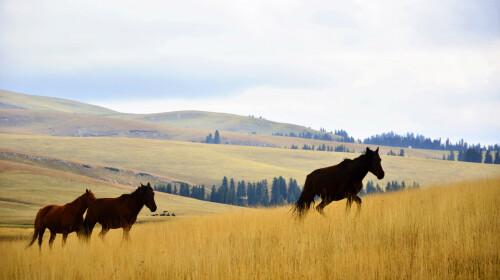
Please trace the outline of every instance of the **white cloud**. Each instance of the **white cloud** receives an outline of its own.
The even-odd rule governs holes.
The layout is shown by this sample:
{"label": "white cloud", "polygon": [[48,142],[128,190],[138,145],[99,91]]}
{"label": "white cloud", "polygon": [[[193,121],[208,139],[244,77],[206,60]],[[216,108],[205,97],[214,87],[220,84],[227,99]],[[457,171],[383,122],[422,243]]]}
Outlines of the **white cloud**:
{"label": "white cloud", "polygon": [[[11,89],[42,89],[56,96],[103,104],[118,110],[134,112],[156,112],[172,110],[195,109],[264,116],[268,119],[330,129],[344,128],[357,138],[392,130],[399,132],[413,131],[435,137],[482,137],[483,142],[496,142],[500,135],[500,119],[496,108],[500,100],[500,10],[495,2],[425,1],[202,1],[194,0],[177,2],[161,1],[68,1],[46,0],[27,3],[20,1],[2,1],[0,6],[0,88],[4,82]],[[55,90],[57,85],[44,77],[50,74],[51,81],[79,85],[72,95],[69,87]],[[173,79],[189,86],[189,95],[185,87],[168,85]],[[79,79],[75,82],[67,79],[69,74]],[[43,77],[37,82],[31,77]],[[95,82],[96,75],[104,77]],[[107,75],[115,77],[106,82]],[[129,100],[120,100],[125,94]]]}

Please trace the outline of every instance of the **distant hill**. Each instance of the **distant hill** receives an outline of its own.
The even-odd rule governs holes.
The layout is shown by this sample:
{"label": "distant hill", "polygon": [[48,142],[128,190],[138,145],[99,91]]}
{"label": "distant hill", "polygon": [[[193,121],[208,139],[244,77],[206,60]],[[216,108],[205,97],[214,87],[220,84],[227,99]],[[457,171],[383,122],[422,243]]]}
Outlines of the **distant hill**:
{"label": "distant hill", "polygon": [[[298,135],[305,132],[316,133],[321,133],[321,132],[302,126],[291,124],[275,122],[260,118],[223,113],[219,113],[199,111],[178,111],[155,114],[126,114],[111,116],[117,118],[135,120],[171,126],[225,131],[255,134],[261,134],[270,135],[278,133],[285,135],[292,133]],[[337,136],[337,140],[343,137]]]}
{"label": "distant hill", "polygon": [[[197,111],[181,111],[152,114],[130,114],[117,112],[103,107],[88,104],[64,99],[24,94],[0,90],[0,109],[16,109],[59,112],[101,116],[123,120],[134,121],[172,127],[202,129],[214,131],[216,130],[241,133],[270,135],[278,133],[285,135],[292,133],[298,135],[301,133],[324,134],[322,132],[305,127],[296,125],[271,121],[261,118],[231,114]],[[342,136],[334,136],[335,139],[342,139]],[[66,122],[62,119],[60,123]],[[129,130],[138,130],[135,128]]]}
{"label": "distant hill", "polygon": [[80,102],[57,98],[32,95],[17,93],[9,91],[0,90],[0,109],[14,109],[37,110],[55,111],[73,113],[96,115],[104,115],[115,114],[118,112],[102,107],[88,104]]}

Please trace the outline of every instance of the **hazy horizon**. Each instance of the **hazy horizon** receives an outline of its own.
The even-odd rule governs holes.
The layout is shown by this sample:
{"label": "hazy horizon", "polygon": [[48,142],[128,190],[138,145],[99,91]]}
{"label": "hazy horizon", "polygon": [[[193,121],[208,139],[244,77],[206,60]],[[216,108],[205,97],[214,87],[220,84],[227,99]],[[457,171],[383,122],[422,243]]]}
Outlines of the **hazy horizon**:
{"label": "hazy horizon", "polygon": [[500,143],[500,4],[495,1],[393,1],[371,2],[318,1],[260,1],[242,2],[226,1],[167,3],[163,1],[88,1],[84,2],[51,0],[26,3],[17,1],[1,1],[0,9],[0,88],[16,92],[69,99],[102,106],[125,113],[155,113],[172,111],[193,110],[260,116],[268,120],[295,124],[330,131],[343,129],[356,139],[392,131],[399,134],[417,133],[433,139],[439,138],[487,145]]}

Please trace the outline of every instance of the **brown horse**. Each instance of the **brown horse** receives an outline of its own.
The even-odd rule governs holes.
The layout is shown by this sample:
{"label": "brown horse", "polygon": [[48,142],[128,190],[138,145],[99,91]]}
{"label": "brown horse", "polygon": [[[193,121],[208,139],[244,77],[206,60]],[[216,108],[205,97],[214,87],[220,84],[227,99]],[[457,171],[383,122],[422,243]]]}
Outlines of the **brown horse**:
{"label": "brown horse", "polygon": [[346,209],[346,215],[349,213],[351,205],[354,200],[357,204],[357,215],[361,208],[361,200],[358,194],[363,187],[362,181],[369,171],[374,174],[379,179],[383,179],[385,174],[381,165],[381,159],[378,152],[379,148],[374,151],[367,148],[364,154],[355,159],[346,159],[336,165],[315,170],[307,176],[303,190],[298,200],[292,208],[295,215],[300,219],[305,215],[315,200],[315,196],[319,196],[323,201],[315,208],[318,212],[324,215],[323,208],[333,201],[338,201],[347,198]]}
{"label": "brown horse", "polygon": [[40,250],[45,229],[49,228],[51,235],[49,241],[50,249],[52,245],[57,233],[63,233],[62,245],[64,246],[69,233],[76,232],[79,234],[83,221],[83,215],[90,203],[96,199],[93,193],[87,189],[85,193],[73,201],[62,206],[54,205],[49,205],[42,208],[38,211],[35,221],[34,226],[35,231],[31,241],[27,247],[30,247],[38,237],[38,243]]}
{"label": "brown horse", "polygon": [[154,192],[150,184],[139,186],[132,194],[124,194],[116,198],[108,198],[96,199],[89,207],[83,224],[82,231],[83,235],[89,240],[96,222],[102,225],[102,229],[99,235],[104,239],[104,235],[111,229],[123,228],[123,236],[127,241],[129,238],[129,232],[132,226],[135,222],[138,214],[145,204],[152,212],[155,212],[157,208],[154,198]]}

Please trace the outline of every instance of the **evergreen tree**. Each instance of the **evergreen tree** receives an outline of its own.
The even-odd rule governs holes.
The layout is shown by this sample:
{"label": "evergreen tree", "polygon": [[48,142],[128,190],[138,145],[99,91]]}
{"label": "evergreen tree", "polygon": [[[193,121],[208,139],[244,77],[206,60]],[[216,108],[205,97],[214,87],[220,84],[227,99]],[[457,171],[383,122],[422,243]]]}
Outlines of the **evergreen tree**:
{"label": "evergreen tree", "polygon": [[495,155],[494,164],[500,164],[500,150],[496,152]]}
{"label": "evergreen tree", "polygon": [[217,131],[216,129],[214,138],[213,143],[216,144],[220,144],[220,137],[218,129]]}
{"label": "evergreen tree", "polygon": [[448,157],[447,156],[447,160],[451,161],[455,161],[455,153],[454,151],[450,151],[450,153]]}
{"label": "evergreen tree", "polygon": [[287,201],[290,205],[290,203],[294,203],[299,199],[301,192],[300,188],[299,188],[296,180],[292,178],[289,179],[287,198]]}
{"label": "evergreen tree", "polygon": [[[280,205],[284,204],[284,198],[282,194],[281,187],[281,180],[275,177],[274,176],[271,190],[271,194],[270,205]],[[286,190],[286,185],[285,188]]]}
{"label": "evergreen tree", "polygon": [[404,157],[405,155],[404,149],[400,149],[400,154],[399,152],[398,156]]}
{"label": "evergreen tree", "polygon": [[178,193],[177,185],[174,185],[174,187],[173,194],[177,195]]}
{"label": "evergreen tree", "polygon": [[256,191],[256,195],[258,199],[257,207],[258,206],[263,206],[265,207],[269,205],[269,193],[268,189],[267,180],[264,180],[257,183]]}
{"label": "evergreen tree", "polygon": [[242,182],[238,182],[237,193],[236,191],[237,201],[237,205],[242,206],[244,206],[244,197],[246,196],[246,192],[245,187],[246,189],[245,181],[240,181]]}
{"label": "evergreen tree", "polygon": [[490,150],[487,150],[485,156],[485,158],[484,163],[487,164],[493,164],[493,158]]}
{"label": "evergreen tree", "polygon": [[166,193],[172,194],[172,185],[169,183],[168,182],[166,189]]}
{"label": "evergreen tree", "polygon": [[210,196],[210,201],[213,202],[217,202],[217,193],[215,185],[213,185],[212,188]]}
{"label": "evergreen tree", "polygon": [[248,206],[256,206],[257,204],[256,193],[256,189],[255,184],[253,184],[249,182],[247,186],[247,200]]}
{"label": "evergreen tree", "polygon": [[213,138],[211,132],[207,137],[205,141],[205,143],[209,144],[213,143]]}
{"label": "evergreen tree", "polygon": [[233,205],[237,205],[236,189],[234,180],[235,179],[231,178],[230,183],[230,185],[228,193],[228,202],[226,203]]}

